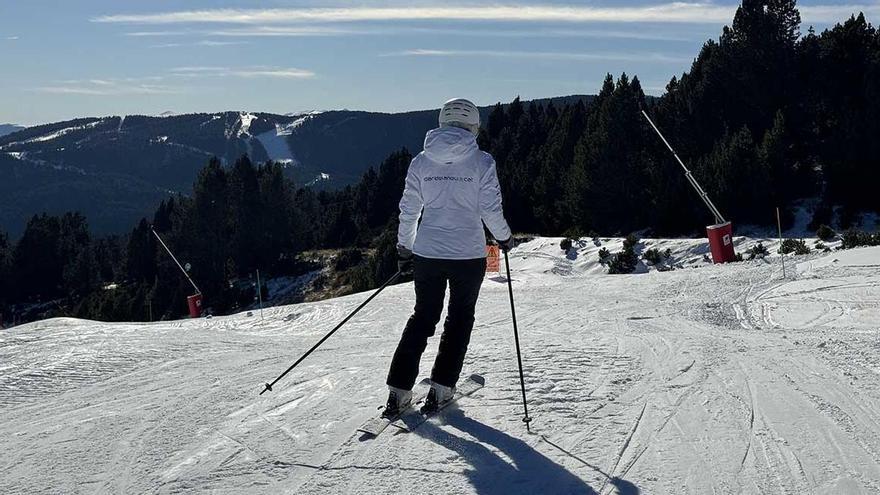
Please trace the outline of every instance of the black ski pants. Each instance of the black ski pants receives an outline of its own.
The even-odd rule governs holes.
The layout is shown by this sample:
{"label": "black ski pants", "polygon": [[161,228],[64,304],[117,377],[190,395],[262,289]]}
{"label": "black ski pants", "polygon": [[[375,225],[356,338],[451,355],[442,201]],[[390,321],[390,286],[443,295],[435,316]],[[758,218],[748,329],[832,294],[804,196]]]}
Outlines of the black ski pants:
{"label": "black ski pants", "polygon": [[387,380],[387,385],[411,391],[417,377],[420,359],[427,345],[428,338],[434,335],[436,326],[440,319],[444,302],[447,282],[449,286],[450,297],[447,314],[437,356],[431,374],[431,381],[451,388],[458,381],[474,324],[475,307],[486,268],[486,258],[462,260],[433,259],[416,256],[414,260],[414,280],[416,299],[414,311],[406,325],[393,358]]}

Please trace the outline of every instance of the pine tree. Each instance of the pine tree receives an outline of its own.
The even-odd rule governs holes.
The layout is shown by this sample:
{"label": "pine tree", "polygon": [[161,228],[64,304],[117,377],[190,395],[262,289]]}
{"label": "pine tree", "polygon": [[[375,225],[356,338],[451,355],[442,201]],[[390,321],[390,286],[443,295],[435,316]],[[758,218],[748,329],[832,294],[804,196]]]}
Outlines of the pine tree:
{"label": "pine tree", "polygon": [[748,128],[743,126],[739,131],[727,136],[719,142],[712,154],[708,157],[703,171],[710,173],[711,180],[702,182],[712,188],[710,194],[721,211],[738,211],[737,218],[739,222],[761,223],[763,219],[771,215],[773,207],[770,191],[770,172],[759,160],[757,149]]}
{"label": "pine tree", "polygon": [[[128,280],[135,283],[141,283],[152,284],[157,274],[156,265],[156,260],[158,244],[146,219],[142,219],[130,235],[127,248],[126,265],[126,271]],[[163,202],[159,209],[163,208],[165,203]]]}
{"label": "pine tree", "polygon": [[758,156],[762,167],[766,169],[766,174],[769,178],[769,193],[772,204],[780,205],[793,198],[788,197],[789,193],[787,186],[794,178],[792,166],[789,161],[787,140],[784,117],[781,111],[777,111],[773,127],[765,132],[764,137],[758,152]]}
{"label": "pine tree", "polygon": [[205,295],[205,299],[222,308],[229,301],[223,297],[228,284],[226,268],[231,248],[229,243],[228,204],[228,177],[219,160],[215,158],[210,161],[206,167],[202,169],[194,186],[192,203],[185,221],[180,230],[176,229],[173,238],[182,249],[176,249],[183,258],[180,263],[191,262],[192,270],[191,274]]}
{"label": "pine tree", "polygon": [[43,214],[36,215],[30,219],[21,238],[16,244],[13,254],[13,278],[15,282],[14,291],[18,295],[17,300],[21,302],[38,299],[44,301],[60,296],[62,292],[62,281],[64,261],[59,255],[59,243],[61,227],[58,218]]}
{"label": "pine tree", "polygon": [[295,251],[304,247],[308,242],[305,238],[301,238],[302,232],[297,230],[298,222],[297,214],[294,209],[291,186],[284,177],[283,167],[276,163],[268,163],[258,170],[260,203],[261,212],[255,221],[260,230],[254,248],[258,252],[257,260],[260,266],[266,269],[274,269],[284,255],[293,255]]}
{"label": "pine tree", "polygon": [[[551,234],[560,234],[573,222],[563,197],[564,185],[569,179],[576,145],[584,131],[586,115],[585,106],[580,101],[573,105],[565,108],[561,116],[555,118],[540,158],[541,162],[540,170],[534,180],[534,208],[539,231]],[[548,120],[555,110],[551,106],[548,111]]]}
{"label": "pine tree", "polygon": [[388,223],[389,219],[396,218],[398,213],[398,205],[403,192],[406,177],[409,165],[412,160],[412,156],[407,149],[401,149],[391,154],[380,166],[375,185],[375,192],[372,202],[372,208],[367,214],[369,228],[373,229],[382,228]]}
{"label": "pine tree", "polygon": [[9,247],[8,235],[4,232],[0,232],[0,316],[0,326],[4,325],[2,319],[9,317],[8,313],[8,306],[11,302],[11,293],[12,287],[10,282],[12,278],[11,269],[11,255]]}
{"label": "pine tree", "polygon": [[66,213],[60,219],[60,232],[58,250],[59,255],[63,261],[62,277],[64,285],[64,291],[67,295],[82,294],[89,292],[98,283],[98,270],[91,244],[91,238],[87,221],[81,213]]}
{"label": "pine tree", "polygon": [[228,180],[228,195],[230,242],[230,254],[238,270],[235,275],[251,273],[257,268],[261,246],[261,233],[263,229],[261,214],[260,194],[256,171],[247,155],[242,155],[235,163],[229,173]]}
{"label": "pine tree", "polygon": [[175,208],[177,204],[172,196],[167,201],[162,201],[155,214],[154,215],[152,227],[159,234],[171,231],[173,224],[174,215],[177,213]]}

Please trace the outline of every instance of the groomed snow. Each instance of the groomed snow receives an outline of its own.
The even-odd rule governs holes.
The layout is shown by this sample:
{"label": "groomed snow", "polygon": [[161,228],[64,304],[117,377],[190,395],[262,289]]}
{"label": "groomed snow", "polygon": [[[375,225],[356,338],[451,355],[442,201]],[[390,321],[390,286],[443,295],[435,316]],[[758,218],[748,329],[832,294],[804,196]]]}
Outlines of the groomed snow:
{"label": "groomed snow", "polygon": [[[148,324],[111,324],[56,318],[0,332],[0,493],[161,493],[184,492],[329,494],[746,493],[880,493],[880,343],[880,247],[788,258],[787,277],[783,279],[779,257],[720,266],[702,262],[705,244],[691,240],[647,241],[671,249],[681,270],[612,276],[601,273],[592,239],[567,255],[558,248],[559,239],[535,239],[510,253],[533,433],[524,428],[506,285],[496,273],[486,276],[464,372],[485,375],[487,386],[454,409],[407,435],[390,429],[372,441],[354,433],[384,400],[383,381],[391,355],[414,302],[411,283],[391,287],[264,396],[257,393],[368,295],[265,309],[265,320],[244,315]],[[427,376],[438,343],[434,338],[424,359],[421,376]]]}
{"label": "groomed snow", "polygon": [[285,126],[276,123],[274,129],[267,131],[256,136],[256,138],[261,144],[266,151],[269,159],[287,165],[296,163],[296,160],[291,150],[287,141],[287,137],[291,135],[292,129],[296,126],[299,120]]}
{"label": "groomed snow", "polygon": [[31,138],[20,142],[12,142],[3,146],[3,149],[19,145],[50,141],[56,139],[72,132],[93,128],[104,123],[108,118],[103,118],[86,124],[82,125],[65,128],[49,133]]}
{"label": "groomed snow", "polygon": [[25,143],[43,142],[55,139],[61,136],[75,131],[93,128],[104,123],[108,119],[104,118],[87,124],[76,126],[59,130],[49,134],[26,140]]}
{"label": "groomed snow", "polygon": [[267,131],[255,136],[266,151],[270,159],[286,166],[294,166],[298,163],[290,147],[287,139],[296,129],[315,116],[321,113],[316,111],[305,114],[296,115],[297,119],[287,124],[275,123],[275,129]]}

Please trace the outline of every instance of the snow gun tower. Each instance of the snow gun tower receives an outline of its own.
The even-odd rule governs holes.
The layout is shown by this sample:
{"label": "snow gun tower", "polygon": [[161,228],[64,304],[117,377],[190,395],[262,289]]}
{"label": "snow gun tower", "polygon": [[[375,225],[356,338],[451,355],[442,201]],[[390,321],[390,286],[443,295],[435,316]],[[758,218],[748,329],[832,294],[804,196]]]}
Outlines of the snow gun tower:
{"label": "snow gun tower", "polygon": [[[155,230],[151,227],[151,231],[159,241],[166,251],[170,256],[193,287],[196,293],[187,297],[187,300],[189,312],[191,318],[197,318],[201,316],[202,310],[202,294],[188,273],[187,269],[182,266],[169,248]],[[187,264],[187,268],[189,268],[189,264]]]}
{"label": "snow gun tower", "polygon": [[684,170],[685,176],[713,215],[716,223],[706,227],[709,244],[713,262],[717,264],[735,261],[736,257],[732,240],[732,225],[730,221],[726,221],[705,192],[654,123],[643,109],[642,114],[664,143]]}

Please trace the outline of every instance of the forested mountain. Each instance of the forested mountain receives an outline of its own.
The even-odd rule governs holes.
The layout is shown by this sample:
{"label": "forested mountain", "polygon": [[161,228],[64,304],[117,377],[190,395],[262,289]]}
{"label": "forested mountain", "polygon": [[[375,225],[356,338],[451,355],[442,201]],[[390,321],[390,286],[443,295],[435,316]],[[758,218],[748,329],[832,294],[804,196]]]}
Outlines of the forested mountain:
{"label": "forested mountain", "polygon": [[[547,235],[614,234],[649,229],[656,235],[704,235],[703,227],[713,221],[665,147],[640,115],[640,108],[650,113],[722,212],[736,223],[773,224],[777,205],[789,217],[794,200],[809,197],[820,199],[812,223],[846,229],[861,211],[880,211],[880,145],[877,115],[880,110],[880,34],[860,15],[823,32],[802,34],[795,1],[746,0],[717,40],[707,41],[688,72],[672,79],[663,98],[647,100],[637,77],[608,75],[596,99],[512,103],[488,109],[479,138],[480,147],[495,156],[508,221],[515,231]],[[233,311],[253,300],[253,286],[240,283],[257,269],[274,276],[303,273],[303,250],[344,249],[334,267],[346,272],[348,291],[372,288],[395,271],[396,211],[409,161],[422,142],[418,133],[402,133],[419,143],[369,163],[356,184],[333,190],[303,187],[287,178],[288,162],[259,163],[274,145],[246,137],[241,128],[258,136],[311,122],[327,136],[341,136],[327,141],[365,154],[381,152],[367,144],[344,143],[342,135],[363,134],[382,140],[382,129],[369,129],[361,114],[349,113],[349,119],[338,116],[285,117],[286,124],[276,125],[264,116],[244,120],[241,114],[229,114],[221,127],[242,135],[234,140],[205,140],[202,147],[223,146],[215,159],[200,155],[182,165],[198,170],[190,194],[173,194],[126,236],[95,238],[82,215],[33,216],[18,242],[0,234],[0,309],[52,301],[55,313],[102,319],[144,319],[147,301],[161,318],[183,315],[185,298],[192,290],[152,237],[150,223],[189,264],[210,306],[218,313]],[[71,147],[118,136],[120,119],[87,119],[24,131],[0,141],[7,153],[31,153],[27,147],[48,135]],[[403,121],[431,126],[436,113],[404,114]],[[61,172],[88,175],[82,164],[64,163]],[[182,130],[159,142],[179,144],[188,138]],[[880,242],[877,237],[851,236],[852,240]],[[344,158],[330,153],[337,166],[344,166]],[[84,128],[93,133],[74,138]],[[158,120],[143,118],[144,126]]]}
{"label": "forested mountain", "polygon": [[0,124],[0,137],[23,129],[25,127],[12,124]]}
{"label": "forested mountain", "polygon": [[[32,127],[0,137],[0,170],[3,180],[0,186],[0,228],[17,237],[31,215],[44,212],[56,214],[74,210],[86,214],[95,233],[122,233],[141,217],[150,213],[162,199],[174,194],[189,195],[198,171],[209,158],[216,157],[227,167],[245,152],[255,162],[276,161],[284,166],[286,176],[298,184],[333,189],[357,182],[366,169],[401,147],[420,148],[426,131],[436,125],[436,110],[396,114],[348,111],[337,111],[290,116],[265,113],[230,112],[156,117],[141,116],[86,118]],[[588,97],[561,97],[553,100],[561,102]]]}

